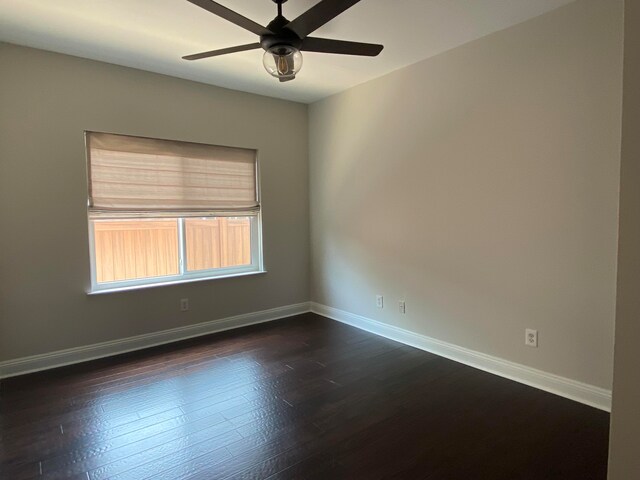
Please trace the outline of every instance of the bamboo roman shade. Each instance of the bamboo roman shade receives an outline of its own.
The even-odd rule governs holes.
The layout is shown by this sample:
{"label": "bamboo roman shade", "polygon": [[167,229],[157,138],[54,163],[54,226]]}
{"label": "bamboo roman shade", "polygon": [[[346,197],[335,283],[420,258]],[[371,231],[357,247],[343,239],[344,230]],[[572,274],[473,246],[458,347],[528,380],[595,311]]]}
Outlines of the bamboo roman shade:
{"label": "bamboo roman shade", "polygon": [[257,151],[253,150],[111,134],[87,132],[89,201],[89,211],[92,216],[154,216],[253,215],[259,211],[256,164]]}

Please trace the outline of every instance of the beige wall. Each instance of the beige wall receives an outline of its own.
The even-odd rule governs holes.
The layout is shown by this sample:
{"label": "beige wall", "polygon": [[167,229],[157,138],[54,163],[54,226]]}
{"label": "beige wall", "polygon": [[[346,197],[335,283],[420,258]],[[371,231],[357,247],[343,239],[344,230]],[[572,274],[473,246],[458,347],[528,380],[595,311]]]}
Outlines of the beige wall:
{"label": "beige wall", "polygon": [[618,268],[618,287],[616,321],[613,402],[610,448],[610,480],[628,480],[640,478],[640,273],[640,138],[638,134],[640,128],[640,3],[632,1],[625,1],[624,77],[620,213]]}
{"label": "beige wall", "polygon": [[[214,87],[102,63],[0,43],[0,253],[0,361],[171,328],[308,300],[308,207],[307,106]],[[264,251],[267,274],[241,278],[217,280],[97,296],[86,296],[90,282],[87,232],[85,162],[83,135],[84,129],[260,149],[264,229]],[[190,298],[190,312],[179,313],[179,298]]]}
{"label": "beige wall", "polygon": [[[309,177],[311,182],[312,299],[436,338],[606,388],[611,386],[617,228],[621,81],[622,1],[582,0],[554,12],[393,73],[311,106],[307,141],[307,107],[121,67],[0,43],[0,50],[0,148],[0,361],[113,339],[309,300]],[[85,164],[82,135],[84,129],[257,148],[261,155],[266,275],[196,283],[89,297]],[[523,345],[525,327],[540,330],[540,348],[531,350]],[[177,300],[189,296],[192,311],[181,315]],[[386,309],[375,309],[376,293],[385,294]],[[398,299],[407,301],[407,315],[396,313]],[[288,139],[275,132],[275,120]]]}
{"label": "beige wall", "polygon": [[[391,324],[441,340],[605,388],[611,387],[616,261],[621,98],[622,1],[584,0],[320,101],[310,107],[310,154],[312,297],[314,301]],[[524,346],[526,327],[539,329],[539,349]],[[385,309],[375,309],[377,293],[385,295]],[[398,314],[397,301],[406,300],[407,315]]]}

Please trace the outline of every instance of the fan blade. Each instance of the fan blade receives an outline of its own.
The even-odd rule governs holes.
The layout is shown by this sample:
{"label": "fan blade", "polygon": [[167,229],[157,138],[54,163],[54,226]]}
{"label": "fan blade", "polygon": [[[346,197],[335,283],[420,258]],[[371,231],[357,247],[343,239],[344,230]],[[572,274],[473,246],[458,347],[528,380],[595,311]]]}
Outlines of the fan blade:
{"label": "fan blade", "polygon": [[302,39],[306,37],[314,31],[360,1],[361,0],[323,0],[286,25],[286,28],[294,32]]}
{"label": "fan blade", "polygon": [[305,51],[348,55],[368,56],[376,56],[384,49],[383,45],[328,39],[312,37],[308,37],[303,40],[301,50]]}
{"label": "fan blade", "polygon": [[256,49],[261,47],[260,43],[252,43],[254,44],[249,44],[215,50],[189,55],[182,57],[185,60],[195,60],[217,56],[238,52],[251,50]]}
{"label": "fan blade", "polygon": [[279,79],[281,83],[287,82],[295,79],[295,75],[291,75],[293,76],[285,77],[280,77]]}
{"label": "fan blade", "polygon": [[200,7],[224,19],[258,35],[265,35],[272,34],[273,32],[253,21],[223,6],[212,0],[186,0],[191,3]]}

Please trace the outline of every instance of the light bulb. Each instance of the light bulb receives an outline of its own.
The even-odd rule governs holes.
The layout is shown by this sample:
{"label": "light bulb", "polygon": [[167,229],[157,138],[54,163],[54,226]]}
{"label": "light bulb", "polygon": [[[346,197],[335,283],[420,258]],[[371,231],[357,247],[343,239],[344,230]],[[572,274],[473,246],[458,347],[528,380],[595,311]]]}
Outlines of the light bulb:
{"label": "light bulb", "polygon": [[301,52],[297,48],[287,45],[275,45],[268,49],[263,56],[263,63],[265,68],[269,74],[277,78],[284,79],[293,79],[302,67],[303,60]]}
{"label": "light bulb", "polygon": [[292,71],[292,66],[290,66],[287,57],[282,55],[276,55],[275,58],[277,61],[277,67],[278,75],[283,76],[287,76],[291,75]]}

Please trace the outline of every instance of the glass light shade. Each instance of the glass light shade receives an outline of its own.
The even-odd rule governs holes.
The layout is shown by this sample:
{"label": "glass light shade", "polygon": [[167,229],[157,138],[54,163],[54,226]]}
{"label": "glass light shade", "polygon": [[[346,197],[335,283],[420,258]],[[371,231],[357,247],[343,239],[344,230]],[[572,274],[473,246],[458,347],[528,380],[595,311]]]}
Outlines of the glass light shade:
{"label": "glass light shade", "polygon": [[297,48],[286,45],[274,45],[265,52],[263,58],[263,63],[265,68],[269,74],[277,78],[285,79],[292,78],[302,69],[303,59],[301,52]]}

